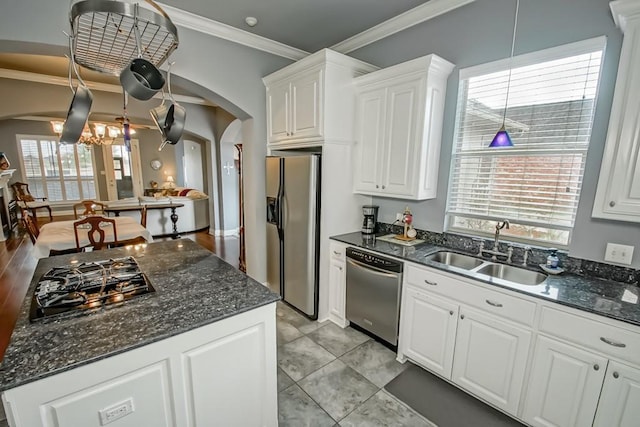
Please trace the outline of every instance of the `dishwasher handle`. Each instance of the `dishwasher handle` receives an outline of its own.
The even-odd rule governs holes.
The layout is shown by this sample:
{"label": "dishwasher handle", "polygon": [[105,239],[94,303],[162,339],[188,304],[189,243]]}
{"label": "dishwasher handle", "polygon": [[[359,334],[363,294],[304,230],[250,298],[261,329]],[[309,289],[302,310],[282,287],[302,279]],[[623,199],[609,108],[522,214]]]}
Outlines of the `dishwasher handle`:
{"label": "dishwasher handle", "polygon": [[376,267],[359,262],[350,258],[347,258],[347,263],[351,265],[355,268],[367,270],[367,273],[374,274],[386,277],[394,278],[398,276],[398,273],[389,272]]}

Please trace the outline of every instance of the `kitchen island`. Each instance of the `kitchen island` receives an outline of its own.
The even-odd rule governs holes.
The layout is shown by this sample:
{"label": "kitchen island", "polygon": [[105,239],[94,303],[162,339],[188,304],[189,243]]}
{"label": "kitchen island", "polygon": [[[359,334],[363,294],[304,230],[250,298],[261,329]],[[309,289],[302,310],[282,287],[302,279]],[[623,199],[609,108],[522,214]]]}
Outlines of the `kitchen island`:
{"label": "kitchen island", "polygon": [[[210,425],[277,426],[277,410],[275,304],[280,297],[187,238],[138,246],[52,257],[40,260],[4,358],[0,366],[0,390],[10,426],[101,426],[117,421],[117,426],[177,426]],[[29,321],[31,298],[40,277],[53,267],[132,255],[156,291],[116,304],[87,312]]]}

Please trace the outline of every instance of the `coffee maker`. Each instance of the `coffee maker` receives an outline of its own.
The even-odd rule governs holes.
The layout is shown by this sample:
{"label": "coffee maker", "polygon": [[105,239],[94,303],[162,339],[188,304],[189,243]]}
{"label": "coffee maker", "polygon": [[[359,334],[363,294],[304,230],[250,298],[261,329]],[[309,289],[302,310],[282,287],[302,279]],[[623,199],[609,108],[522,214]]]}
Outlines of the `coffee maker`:
{"label": "coffee maker", "polygon": [[373,236],[375,233],[375,229],[377,220],[378,208],[380,207],[373,205],[363,205],[363,216],[364,216],[362,228],[362,234],[365,236]]}

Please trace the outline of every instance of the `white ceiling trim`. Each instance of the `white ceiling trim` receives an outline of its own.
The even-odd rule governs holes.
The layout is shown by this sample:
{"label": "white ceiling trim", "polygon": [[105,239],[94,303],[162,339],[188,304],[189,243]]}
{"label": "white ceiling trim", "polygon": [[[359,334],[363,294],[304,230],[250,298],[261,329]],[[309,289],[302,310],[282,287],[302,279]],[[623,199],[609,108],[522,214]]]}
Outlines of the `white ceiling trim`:
{"label": "white ceiling trim", "polygon": [[[170,17],[172,22],[177,25],[219,38],[243,45],[296,61],[308,56],[309,52],[304,51],[270,39],[236,28],[229,25],[176,8],[162,3],[158,3]],[[154,10],[151,5],[141,1],[140,6]]]}
{"label": "white ceiling trim", "polygon": [[[62,77],[36,73],[0,68],[0,78],[5,78],[9,79],[27,81],[54,85],[69,86],[69,82],[67,77]],[[92,90],[116,93],[122,93],[122,86],[103,83],[85,81],[86,85]],[[216,105],[202,98],[183,95],[178,95],[174,94],[173,98],[180,103],[209,106],[214,106]],[[157,94],[153,97],[157,99],[162,99],[162,94]]]}
{"label": "white ceiling trim", "polygon": [[332,46],[331,49],[341,53],[346,54],[411,27],[446,13],[470,3],[476,0],[431,0],[426,3],[401,14]]}

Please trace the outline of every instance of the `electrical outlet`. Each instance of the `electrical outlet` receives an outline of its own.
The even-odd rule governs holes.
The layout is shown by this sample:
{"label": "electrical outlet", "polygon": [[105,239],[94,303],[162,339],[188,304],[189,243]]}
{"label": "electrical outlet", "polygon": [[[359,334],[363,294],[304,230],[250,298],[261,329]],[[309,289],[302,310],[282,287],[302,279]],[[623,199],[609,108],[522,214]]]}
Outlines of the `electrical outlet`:
{"label": "electrical outlet", "polygon": [[403,219],[403,214],[401,213],[396,213],[396,221],[402,221]]}
{"label": "electrical outlet", "polygon": [[630,246],[612,243],[607,243],[607,245],[604,259],[607,261],[620,264],[630,265],[633,257],[634,246]]}
{"label": "electrical outlet", "polygon": [[103,426],[111,423],[133,412],[134,412],[133,398],[129,398],[125,400],[103,409],[99,411],[100,420],[100,424]]}

